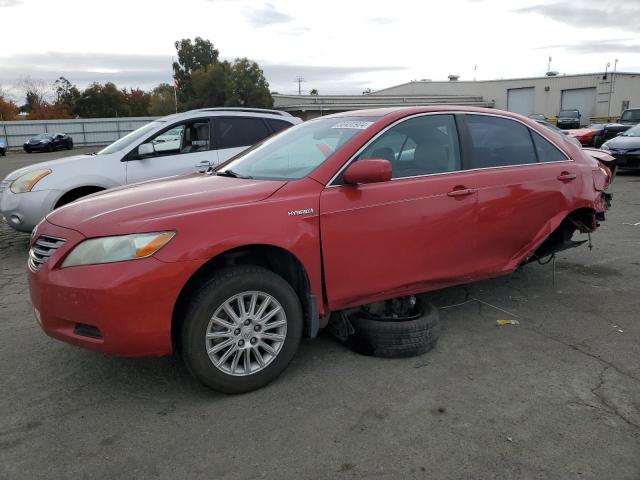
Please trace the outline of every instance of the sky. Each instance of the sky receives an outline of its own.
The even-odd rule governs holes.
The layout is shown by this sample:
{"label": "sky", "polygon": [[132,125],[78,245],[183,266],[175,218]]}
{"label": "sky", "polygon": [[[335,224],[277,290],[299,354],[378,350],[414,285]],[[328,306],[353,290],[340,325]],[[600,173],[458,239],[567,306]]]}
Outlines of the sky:
{"label": "sky", "polygon": [[358,94],[368,88],[375,90],[419,79],[445,80],[449,74],[457,74],[463,80],[541,76],[547,71],[548,57],[552,57],[551,68],[563,74],[599,72],[618,58],[617,71],[640,71],[640,0],[396,0],[389,2],[326,0],[312,2],[301,0],[100,0],[0,0],[0,87],[18,100],[22,95],[17,86],[21,78],[29,77],[51,82],[61,75],[82,88],[94,81],[112,81],[120,87],[149,89],[161,82],[171,82],[171,64],[175,40],[199,36],[211,40],[224,58],[248,57],[260,64],[273,92],[298,94],[297,76],[304,77],[303,94],[314,88],[321,94]]}

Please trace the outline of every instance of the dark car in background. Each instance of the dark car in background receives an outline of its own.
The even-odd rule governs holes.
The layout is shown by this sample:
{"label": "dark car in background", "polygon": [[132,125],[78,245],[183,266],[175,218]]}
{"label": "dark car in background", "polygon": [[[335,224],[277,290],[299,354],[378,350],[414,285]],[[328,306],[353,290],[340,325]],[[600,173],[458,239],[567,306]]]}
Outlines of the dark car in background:
{"label": "dark car in background", "polygon": [[73,140],[69,135],[62,133],[43,133],[33,137],[23,144],[25,152],[30,153],[36,151],[46,151],[51,152],[56,150],[65,149],[69,150],[73,148]]}
{"label": "dark car in background", "polygon": [[622,133],[614,138],[604,143],[601,148],[616,159],[616,164],[618,169],[640,170],[640,124],[639,124]]}
{"label": "dark car in background", "polygon": [[557,126],[562,129],[568,129],[579,128],[581,125],[580,121],[581,117],[579,110],[575,109],[567,109],[560,111],[557,117]]}
{"label": "dark car in background", "polygon": [[7,148],[7,144],[5,140],[0,138],[0,156],[5,156],[6,154]]}
{"label": "dark car in background", "polygon": [[631,128],[631,125],[625,125],[617,123],[611,123],[609,124],[592,124],[587,127],[565,131],[569,135],[575,138],[580,142],[582,146],[598,148],[607,141],[617,136]]}

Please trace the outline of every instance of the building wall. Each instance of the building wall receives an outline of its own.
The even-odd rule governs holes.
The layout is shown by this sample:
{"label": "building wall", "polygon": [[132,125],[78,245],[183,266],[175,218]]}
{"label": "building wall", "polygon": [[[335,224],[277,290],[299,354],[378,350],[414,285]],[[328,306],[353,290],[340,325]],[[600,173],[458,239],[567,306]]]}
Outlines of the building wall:
{"label": "building wall", "polygon": [[590,117],[595,118],[607,117],[609,113],[609,99],[612,77],[614,81],[613,90],[611,94],[611,117],[618,117],[621,113],[623,101],[629,101],[629,107],[640,107],[640,73],[635,74],[625,73],[610,74],[603,80],[604,73],[594,74],[483,81],[449,81],[443,82],[421,81],[412,82],[377,91],[369,95],[471,95],[480,96],[486,101],[494,101],[495,108],[507,110],[507,90],[514,88],[534,87],[535,93],[534,108],[536,113],[541,113],[550,117],[557,115],[560,109],[562,91],[568,89],[596,87],[596,100]]}

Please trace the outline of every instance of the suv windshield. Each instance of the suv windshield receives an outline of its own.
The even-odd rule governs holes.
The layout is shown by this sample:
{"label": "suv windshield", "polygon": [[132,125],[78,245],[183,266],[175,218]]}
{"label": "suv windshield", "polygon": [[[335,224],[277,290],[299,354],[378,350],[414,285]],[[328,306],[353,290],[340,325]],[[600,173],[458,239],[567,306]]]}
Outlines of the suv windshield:
{"label": "suv windshield", "polygon": [[636,125],[636,126],[631,128],[622,134],[621,136],[632,137],[640,137],[640,125]]}
{"label": "suv windshield", "polygon": [[374,123],[377,117],[336,117],[315,119],[291,128],[259,144],[241,154],[215,173],[229,172],[236,176],[264,179],[294,180],[303,178],[322,163],[351,138]]}
{"label": "suv windshield", "polygon": [[105,148],[96,153],[99,155],[106,154],[110,154],[124,149],[162,124],[164,122],[151,122],[131,132],[125,136],[114,142]]}
{"label": "suv windshield", "polygon": [[573,110],[561,110],[559,114],[560,117],[579,118],[579,114],[577,111]]}
{"label": "suv windshield", "polygon": [[635,109],[637,110],[625,110],[620,118],[620,121],[639,123],[640,123],[640,109]]}

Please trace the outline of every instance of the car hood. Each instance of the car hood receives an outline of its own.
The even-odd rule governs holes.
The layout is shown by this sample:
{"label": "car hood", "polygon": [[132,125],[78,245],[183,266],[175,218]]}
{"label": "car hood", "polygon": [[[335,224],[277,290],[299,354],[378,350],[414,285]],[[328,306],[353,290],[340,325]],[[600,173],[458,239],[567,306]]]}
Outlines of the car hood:
{"label": "car hood", "polygon": [[199,212],[260,201],[267,198],[284,185],[286,181],[271,181],[233,178],[198,173],[186,176],[173,177],[120,187],[92,195],[51,212],[46,218],[51,223],[59,226],[76,230],[87,236],[100,236],[154,230],[159,224],[166,225],[161,228],[170,228],[172,218]]}
{"label": "car hood", "polygon": [[621,150],[640,149],[640,137],[630,137],[620,136],[612,139],[606,142],[607,147],[614,150]]}
{"label": "car hood", "polygon": [[585,135],[593,134],[600,130],[592,128],[581,128],[579,129],[573,129],[568,131],[568,135],[572,136],[577,137]]}
{"label": "car hood", "polygon": [[55,172],[55,168],[67,164],[93,162],[102,161],[106,160],[109,155],[99,155],[83,154],[81,155],[76,155],[63,158],[36,163],[11,172],[6,178],[8,180],[14,180],[26,173],[36,170],[48,168]]}

